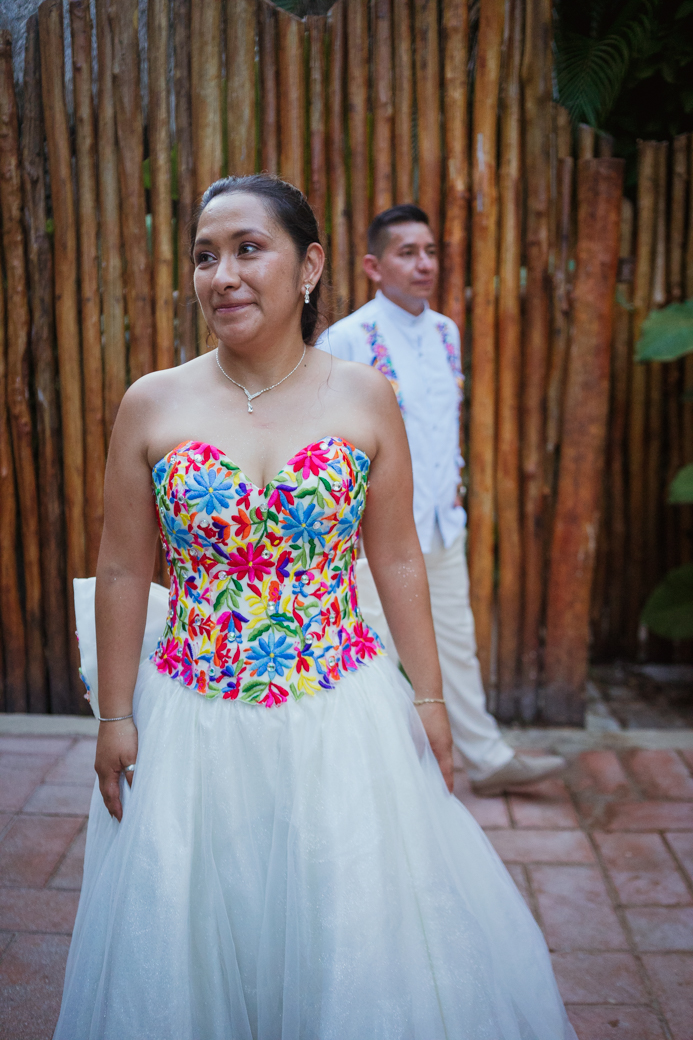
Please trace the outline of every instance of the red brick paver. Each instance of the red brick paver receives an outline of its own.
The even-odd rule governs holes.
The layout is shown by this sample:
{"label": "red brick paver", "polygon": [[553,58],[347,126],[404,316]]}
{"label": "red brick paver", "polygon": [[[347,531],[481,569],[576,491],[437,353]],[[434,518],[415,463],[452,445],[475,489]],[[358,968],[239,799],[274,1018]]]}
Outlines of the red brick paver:
{"label": "red brick paver", "polygon": [[[565,777],[493,799],[476,799],[463,772],[457,771],[455,793],[487,832],[548,939],[558,983],[580,1040],[693,1040],[693,752],[631,750],[626,752],[590,751],[575,757]],[[57,1017],[65,963],[81,880],[88,807],[93,785],[93,739],[0,737],[0,1040],[49,1040]]]}

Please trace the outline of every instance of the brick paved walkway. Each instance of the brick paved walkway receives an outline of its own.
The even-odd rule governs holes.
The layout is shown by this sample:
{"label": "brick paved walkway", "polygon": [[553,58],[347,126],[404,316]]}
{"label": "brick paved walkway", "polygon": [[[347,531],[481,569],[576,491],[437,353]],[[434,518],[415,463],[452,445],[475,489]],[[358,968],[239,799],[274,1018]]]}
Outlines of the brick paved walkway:
{"label": "brick paved walkway", "polygon": [[[552,951],[559,984],[580,1040],[693,1040],[693,751],[631,749],[624,751],[586,751],[575,757],[565,781],[548,781],[528,793],[480,801],[470,794],[464,774],[458,771],[456,792],[487,831],[541,925]],[[57,1015],[69,937],[77,904],[88,806],[92,785],[93,740],[88,738],[1,736],[0,747],[0,1040],[49,1040]]]}

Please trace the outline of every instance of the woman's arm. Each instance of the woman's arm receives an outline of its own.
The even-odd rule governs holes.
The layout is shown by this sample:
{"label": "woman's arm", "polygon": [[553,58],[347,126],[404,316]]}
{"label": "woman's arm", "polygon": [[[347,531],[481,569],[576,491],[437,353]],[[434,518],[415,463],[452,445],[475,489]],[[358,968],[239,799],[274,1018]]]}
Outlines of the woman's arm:
{"label": "woman's arm", "polygon": [[[95,603],[99,690],[99,713],[104,719],[130,715],[139,664],[158,534],[146,446],[146,431],[148,407],[146,386],[137,383],[129,390],[121,403],[110,444],[105,480],[104,525],[97,567]],[[110,813],[118,819],[122,818],[119,784],[121,771],[137,759],[137,732],[132,719],[119,722],[104,722],[99,725],[95,765],[104,802]],[[132,772],[125,776],[132,783]]]}
{"label": "woman's arm", "polygon": [[[367,504],[363,521],[363,541],[370,567],[401,662],[413,686],[416,699],[442,699],[442,681],[431,613],[427,575],[413,516],[413,479],[407,438],[399,409],[391,387],[384,377],[370,383],[373,400],[369,404],[369,414],[377,416],[377,450],[371,466]],[[443,703],[421,705],[417,708],[449,790],[453,785],[452,742],[447,712]]]}

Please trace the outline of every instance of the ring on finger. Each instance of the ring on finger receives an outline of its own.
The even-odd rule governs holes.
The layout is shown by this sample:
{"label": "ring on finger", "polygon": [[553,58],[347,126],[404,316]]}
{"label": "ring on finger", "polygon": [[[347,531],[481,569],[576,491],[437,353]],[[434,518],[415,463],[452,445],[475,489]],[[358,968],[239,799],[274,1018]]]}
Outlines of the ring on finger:
{"label": "ring on finger", "polygon": [[131,764],[126,767],[125,766],[123,772],[127,773],[130,772],[134,772],[136,767],[135,764]]}

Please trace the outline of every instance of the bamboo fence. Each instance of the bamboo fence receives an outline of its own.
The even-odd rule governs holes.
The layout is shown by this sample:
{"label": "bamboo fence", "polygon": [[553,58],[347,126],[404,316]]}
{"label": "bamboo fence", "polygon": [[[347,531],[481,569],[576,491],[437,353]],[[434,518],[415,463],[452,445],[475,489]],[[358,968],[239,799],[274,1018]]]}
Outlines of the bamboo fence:
{"label": "bamboo fence", "polygon": [[[693,382],[693,361],[655,367],[634,364],[634,343],[649,308],[693,296],[693,179],[691,134],[670,143],[640,142],[637,199],[622,199],[620,161],[610,158],[614,142],[587,126],[574,129],[552,97],[551,0],[480,0],[475,74],[469,73],[470,35],[468,0],[337,0],[328,15],[299,20],[264,0],[148,0],[146,56],[141,53],[137,0],[95,0],[93,25],[88,0],[69,0],[66,24],[61,0],[45,0],[27,26],[24,78],[17,83],[9,34],[0,36],[0,695],[5,711],[78,712],[86,708],[78,685],[71,579],[93,573],[101,529],[103,468],[113,421],[127,385],[150,370],[184,362],[206,348],[204,323],[197,319],[186,235],[195,202],[217,176],[267,170],[298,183],[314,205],[327,248],[335,318],[366,302],[371,290],[362,271],[368,222],[394,202],[416,201],[426,209],[440,246],[442,269],[437,305],[457,322],[463,335],[468,400],[460,435],[467,464],[471,590],[482,667],[492,705],[503,720],[580,722],[588,657],[683,657],[688,650],[651,639],[637,623],[642,603],[665,568],[693,558],[691,510],[665,506],[665,485],[680,464],[693,461],[693,405],[680,399]],[[69,25],[72,58],[67,68],[62,25]]]}

